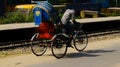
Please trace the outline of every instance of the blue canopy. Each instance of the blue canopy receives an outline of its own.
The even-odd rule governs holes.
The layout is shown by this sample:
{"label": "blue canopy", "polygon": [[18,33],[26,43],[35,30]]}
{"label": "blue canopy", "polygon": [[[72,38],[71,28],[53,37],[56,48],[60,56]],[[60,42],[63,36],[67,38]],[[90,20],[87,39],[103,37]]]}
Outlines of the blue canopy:
{"label": "blue canopy", "polygon": [[55,23],[61,22],[60,21],[60,17],[59,17],[57,12],[54,8],[52,4],[51,4],[47,1],[43,2],[38,2],[34,9],[33,10],[34,18],[36,26],[37,25],[42,24],[40,23],[44,20],[45,21],[51,21]]}

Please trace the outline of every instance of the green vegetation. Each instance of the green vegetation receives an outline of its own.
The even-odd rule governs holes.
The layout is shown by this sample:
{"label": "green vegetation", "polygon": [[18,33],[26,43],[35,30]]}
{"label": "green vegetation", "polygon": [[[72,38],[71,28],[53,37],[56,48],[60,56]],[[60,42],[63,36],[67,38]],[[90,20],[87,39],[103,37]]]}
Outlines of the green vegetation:
{"label": "green vegetation", "polygon": [[31,22],[34,20],[33,17],[33,15],[31,14],[28,16],[26,16],[22,14],[15,12],[10,12],[12,13],[8,13],[5,17],[1,18],[0,19],[0,24],[7,24],[14,23],[18,23]]}
{"label": "green vegetation", "polygon": [[3,24],[4,23],[3,18],[4,17],[0,17],[0,24]]}
{"label": "green vegetation", "polygon": [[25,20],[23,15],[18,13],[8,13],[6,17],[4,19],[4,23],[10,23],[23,22]]}
{"label": "green vegetation", "polygon": [[111,13],[110,16],[120,16],[120,12],[119,11],[115,11]]}

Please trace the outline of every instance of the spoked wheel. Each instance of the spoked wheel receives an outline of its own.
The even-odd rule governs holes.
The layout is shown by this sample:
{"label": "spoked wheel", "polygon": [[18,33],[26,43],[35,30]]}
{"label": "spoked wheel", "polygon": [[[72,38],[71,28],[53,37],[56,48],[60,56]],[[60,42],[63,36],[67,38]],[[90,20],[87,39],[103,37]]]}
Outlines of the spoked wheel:
{"label": "spoked wheel", "polygon": [[47,48],[47,42],[44,40],[40,40],[38,37],[39,33],[37,33],[33,35],[31,39],[31,49],[33,54],[37,56],[41,56],[42,55],[46,52]]}
{"label": "spoked wheel", "polygon": [[57,35],[54,39],[51,44],[51,48],[53,56],[54,56],[59,59],[60,58],[62,58],[65,54],[66,56],[67,48],[66,41],[66,37],[63,35]]}
{"label": "spoked wheel", "polygon": [[83,51],[87,46],[88,42],[88,38],[86,33],[81,30],[82,31],[77,32],[75,36],[73,41],[75,49],[80,52],[81,51]]}

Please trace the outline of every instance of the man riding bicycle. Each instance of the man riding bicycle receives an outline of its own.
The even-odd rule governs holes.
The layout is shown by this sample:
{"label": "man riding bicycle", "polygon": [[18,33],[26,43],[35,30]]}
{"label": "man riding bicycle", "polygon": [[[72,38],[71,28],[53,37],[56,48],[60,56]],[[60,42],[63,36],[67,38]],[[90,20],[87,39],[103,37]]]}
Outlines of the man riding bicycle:
{"label": "man riding bicycle", "polygon": [[68,43],[67,43],[69,47],[73,47],[70,45],[70,43],[72,39],[72,35],[74,34],[74,30],[77,28],[79,28],[81,24],[75,21],[75,10],[71,9],[67,9],[63,15],[61,19],[62,26],[65,30],[65,33],[69,35],[70,38]]}

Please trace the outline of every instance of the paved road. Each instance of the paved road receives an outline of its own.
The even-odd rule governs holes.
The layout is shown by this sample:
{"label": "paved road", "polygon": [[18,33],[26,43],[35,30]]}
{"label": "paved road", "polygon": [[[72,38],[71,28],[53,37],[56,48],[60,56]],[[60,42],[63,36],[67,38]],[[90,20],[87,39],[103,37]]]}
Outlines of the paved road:
{"label": "paved road", "polygon": [[45,55],[38,57],[37,57],[32,54],[24,55],[25,54],[18,56],[14,56],[6,58],[0,59],[0,67],[120,67],[120,38],[114,38],[116,39],[105,40],[97,41],[90,43],[88,43],[88,47],[83,51],[85,52],[79,53],[74,49],[70,48],[69,47],[67,55],[63,58],[61,59],[57,59],[51,55],[51,53],[50,48]]}
{"label": "paved road", "polygon": [[[90,46],[90,44],[88,47],[85,51],[81,53],[75,52],[71,52],[69,48],[69,53],[67,53],[67,54],[64,58],[60,59],[57,59],[55,60],[42,63],[38,63],[31,65],[25,66],[28,67],[120,67],[120,37],[119,39],[109,40],[108,40],[97,42],[91,43],[94,44]],[[94,47],[93,46],[93,45],[99,45]]]}

